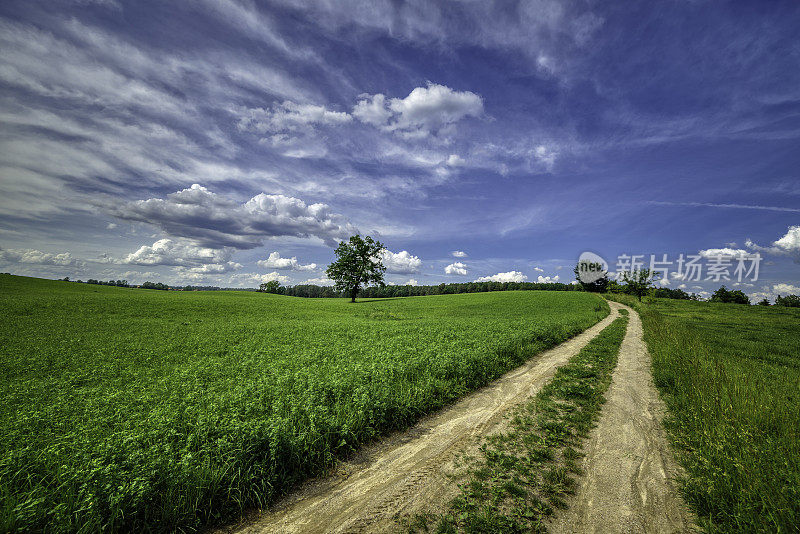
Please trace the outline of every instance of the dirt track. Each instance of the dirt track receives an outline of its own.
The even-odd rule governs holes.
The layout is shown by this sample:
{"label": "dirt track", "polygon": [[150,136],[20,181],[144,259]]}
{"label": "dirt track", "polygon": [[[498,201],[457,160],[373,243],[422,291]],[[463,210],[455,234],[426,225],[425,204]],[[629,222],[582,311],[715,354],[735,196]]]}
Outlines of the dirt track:
{"label": "dirt track", "polygon": [[611,303],[611,315],[574,338],[537,356],[527,363],[438,413],[424,419],[407,432],[390,437],[379,444],[368,448],[350,462],[341,465],[337,474],[308,484],[278,504],[268,513],[234,530],[241,533],[360,532],[385,532],[397,529],[396,517],[425,510],[430,511],[449,503],[456,489],[447,476],[460,452],[475,448],[482,437],[500,429],[508,409],[522,402],[538,391],[552,376],[557,368],[575,354],[617,316],[618,304]]}
{"label": "dirt track", "polygon": [[[461,452],[474,452],[482,437],[503,429],[505,412],[526,400],[550,380],[556,369],[574,355],[617,316],[621,305],[611,302],[611,315],[571,340],[543,353],[489,385],[436,414],[424,419],[409,431],[396,434],[360,452],[358,456],[340,465],[335,474],[307,484],[259,517],[228,531],[251,534],[256,533],[389,532],[400,530],[397,519],[419,512],[438,512],[456,495],[457,487],[446,474],[454,472],[454,461]],[[550,528],[554,532],[682,532],[690,530],[692,521],[681,500],[672,481],[677,469],[660,423],[663,408],[650,377],[650,359],[642,339],[641,323],[636,313],[630,310],[631,319],[599,423],[587,441],[583,466],[585,473],[579,480],[579,490],[569,503],[569,509],[558,513]]]}
{"label": "dirt track", "polygon": [[618,363],[597,426],[592,432],[584,449],[585,456],[582,465],[585,475],[578,479],[578,489],[567,510],[558,513],[549,530],[554,533],[579,532],[624,533],[691,532],[693,521],[678,493],[674,481],[678,468],[670,449],[661,422],[665,409],[652,382],[650,368],[650,358],[643,340],[641,320],[631,309],[628,330],[621,346]]}

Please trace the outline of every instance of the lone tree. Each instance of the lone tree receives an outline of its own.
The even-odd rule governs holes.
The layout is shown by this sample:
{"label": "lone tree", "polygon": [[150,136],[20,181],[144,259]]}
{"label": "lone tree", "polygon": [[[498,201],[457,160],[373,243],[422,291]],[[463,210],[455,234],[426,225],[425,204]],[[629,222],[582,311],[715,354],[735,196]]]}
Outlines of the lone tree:
{"label": "lone tree", "polygon": [[327,276],[335,282],[336,289],[350,296],[351,302],[355,302],[357,294],[361,288],[372,284],[384,287],[384,273],[386,268],[380,261],[381,252],[385,249],[384,245],[368,236],[363,239],[357,233],[347,241],[342,241],[334,251],[337,258],[326,270]]}
{"label": "lone tree", "polygon": [[628,271],[623,271],[620,278],[625,285],[625,293],[636,295],[641,303],[642,298],[654,284],[660,274],[657,272],[653,272],[649,269],[640,269],[632,272]]}

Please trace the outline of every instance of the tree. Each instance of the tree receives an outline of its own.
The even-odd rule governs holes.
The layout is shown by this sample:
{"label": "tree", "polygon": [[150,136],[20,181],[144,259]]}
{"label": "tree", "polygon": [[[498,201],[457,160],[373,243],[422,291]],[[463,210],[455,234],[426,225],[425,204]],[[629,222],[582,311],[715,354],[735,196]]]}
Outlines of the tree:
{"label": "tree", "polygon": [[[602,293],[607,291],[610,283],[607,273],[603,268],[603,264],[598,262],[580,261],[575,267],[573,271],[577,280],[581,285],[585,291]],[[594,278],[590,283],[583,280],[590,280]],[[584,273],[590,273],[587,275],[581,275]]]}
{"label": "tree", "polygon": [[749,297],[740,290],[729,291],[724,285],[714,292],[709,300],[710,302],[721,303],[730,303],[750,305]]}
{"label": "tree", "polygon": [[259,289],[260,292],[264,292],[268,293],[277,294],[281,293],[281,287],[280,283],[276,280],[272,280],[265,283],[260,284]]}
{"label": "tree", "polygon": [[785,297],[777,296],[775,304],[776,306],[791,307],[800,307],[800,296],[796,295],[788,295]]}
{"label": "tree", "polygon": [[385,267],[380,260],[381,252],[385,249],[384,245],[368,236],[363,239],[357,233],[347,241],[341,241],[334,252],[337,258],[334,262],[330,264],[326,272],[327,276],[335,282],[337,290],[343,292],[351,298],[351,302],[355,302],[357,295],[361,288],[372,284],[385,287],[384,279]]}
{"label": "tree", "polygon": [[757,303],[757,305],[762,306],[770,306],[770,302],[769,301],[766,297]]}
{"label": "tree", "polygon": [[657,272],[653,272],[649,269],[641,269],[632,272],[626,271],[622,271],[622,281],[625,285],[625,292],[637,296],[640,303],[643,297],[654,284],[660,274]]}

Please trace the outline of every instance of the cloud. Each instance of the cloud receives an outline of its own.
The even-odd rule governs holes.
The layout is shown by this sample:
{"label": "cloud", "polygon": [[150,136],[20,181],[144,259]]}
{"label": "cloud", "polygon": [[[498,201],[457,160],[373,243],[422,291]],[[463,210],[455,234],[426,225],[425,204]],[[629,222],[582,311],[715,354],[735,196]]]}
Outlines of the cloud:
{"label": "cloud", "polygon": [[800,286],[787,283],[778,283],[771,286],[762,286],[762,291],[756,292],[750,294],[751,300],[756,301],[761,300],[765,298],[771,301],[775,300],[778,295],[783,297],[791,294],[800,295]]}
{"label": "cloud", "polygon": [[275,271],[266,274],[256,273],[239,273],[231,275],[230,279],[232,283],[245,284],[249,283],[256,284],[264,283],[272,281],[277,281],[282,284],[286,284],[289,282],[289,278]]}
{"label": "cloud", "polygon": [[158,227],[170,235],[190,239],[205,247],[216,248],[232,247],[238,249],[250,249],[260,246],[266,238],[285,236],[308,238],[317,237],[330,246],[356,232],[355,228],[340,215],[333,213],[327,205],[319,203],[309,205],[297,198],[279,195],[258,194],[245,203],[240,204],[220,196],[197,183],[188,188],[168,195],[166,199],[154,198],[129,202],[120,202],[108,208],[109,213],[121,219],[147,223]]}
{"label": "cloud", "polygon": [[794,256],[796,261],[800,261],[800,226],[790,226],[784,236],[773,242],[771,246],[767,247],[759,246],[751,240],[747,239],[745,244],[750,249],[777,255],[783,255]]}
{"label": "cloud", "polygon": [[534,267],[533,270],[537,272],[544,272],[544,269],[538,267]]}
{"label": "cloud", "polygon": [[255,131],[261,133],[272,133],[302,130],[314,125],[321,125],[334,126],[352,122],[353,118],[349,113],[329,110],[323,106],[311,104],[300,104],[285,100],[283,103],[274,105],[271,109],[255,108],[241,108],[232,110],[239,116],[238,129],[245,131]]}
{"label": "cloud", "polygon": [[306,284],[324,286],[330,286],[334,285],[334,281],[326,277],[321,277],[317,278],[310,278],[301,284]]}
{"label": "cloud", "polygon": [[11,263],[31,264],[38,265],[69,266],[76,266],[80,267],[84,265],[84,262],[73,257],[70,252],[60,253],[48,253],[33,249],[0,249],[0,261]]}
{"label": "cloud", "polygon": [[750,256],[752,253],[742,249],[722,248],[716,248],[712,249],[707,249],[698,251],[699,255],[704,258],[722,257],[735,258],[742,256]]}
{"label": "cloud", "polygon": [[419,257],[415,256],[404,250],[397,253],[392,252],[384,248],[380,258],[388,273],[401,274],[409,274],[419,272],[422,262]]}
{"label": "cloud", "polygon": [[189,267],[195,267],[210,264],[223,264],[229,261],[233,250],[227,247],[216,249],[217,248],[202,247],[186,241],[177,241],[167,238],[156,241],[151,245],[144,245],[134,252],[126,256],[120,263],[140,265],[163,265]]}
{"label": "cloud", "polygon": [[259,260],[256,264],[260,267],[270,269],[304,271],[314,271],[317,267],[316,263],[304,264],[300,264],[296,257],[286,258],[281,258],[279,252],[271,252],[269,256],[266,260]]}
{"label": "cloud", "polygon": [[467,266],[463,263],[459,262],[455,262],[445,267],[445,274],[452,274],[464,276],[468,274]]}
{"label": "cloud", "polygon": [[558,274],[552,277],[539,275],[537,278],[537,283],[554,283],[558,282],[560,278]]}
{"label": "cloud", "polygon": [[468,256],[467,253],[462,251],[457,250],[451,252],[451,256],[458,258],[465,258]]}
{"label": "cloud", "polygon": [[362,95],[362,99],[354,106],[353,115],[363,122],[397,134],[408,139],[422,138],[442,132],[448,127],[467,117],[480,117],[483,112],[483,101],[480,96],[469,91],[456,91],[443,85],[428,83],[427,87],[417,87],[405,98],[394,98],[387,100],[383,94],[369,95]]}
{"label": "cloud", "polygon": [[481,277],[475,280],[475,282],[522,282],[527,280],[527,276],[521,272],[517,271],[508,271],[510,272],[499,273],[489,276]]}
{"label": "cloud", "polygon": [[410,278],[406,283],[405,285],[413,286],[417,286],[418,285],[418,281],[416,279]]}

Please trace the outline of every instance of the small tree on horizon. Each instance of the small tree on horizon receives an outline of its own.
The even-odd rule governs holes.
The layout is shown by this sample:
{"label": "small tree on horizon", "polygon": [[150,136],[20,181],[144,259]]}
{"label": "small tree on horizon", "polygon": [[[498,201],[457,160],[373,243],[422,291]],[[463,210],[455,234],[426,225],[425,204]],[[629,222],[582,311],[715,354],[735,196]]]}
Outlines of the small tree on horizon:
{"label": "small tree on horizon", "polygon": [[327,277],[334,281],[337,290],[343,292],[351,298],[351,302],[355,302],[360,289],[372,284],[384,287],[384,274],[386,270],[380,259],[381,253],[385,249],[384,245],[368,236],[362,239],[360,235],[356,234],[347,241],[340,242],[334,252],[337,258],[334,262],[330,264],[326,271]]}
{"label": "small tree on horizon", "polygon": [[654,286],[655,281],[658,279],[659,273],[653,272],[649,269],[640,269],[632,272],[628,271],[623,271],[621,275],[621,279],[625,286],[626,293],[636,295],[640,303],[643,295],[647,294],[650,288]]}
{"label": "small tree on horizon", "polygon": [[[605,293],[609,287],[610,283],[607,272],[605,272],[601,263],[583,262],[579,262],[573,270],[577,281],[578,281],[585,291],[590,292]],[[603,274],[600,278],[589,283],[587,283],[581,280],[580,273],[582,268],[584,269],[588,268],[595,272],[602,272]]]}

